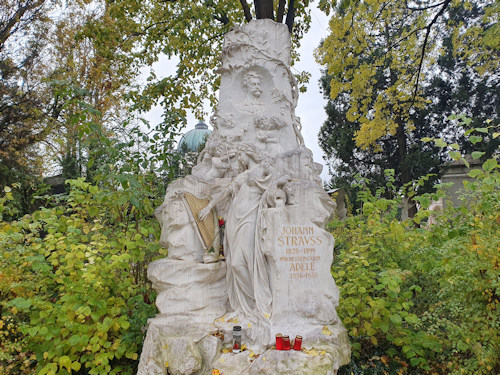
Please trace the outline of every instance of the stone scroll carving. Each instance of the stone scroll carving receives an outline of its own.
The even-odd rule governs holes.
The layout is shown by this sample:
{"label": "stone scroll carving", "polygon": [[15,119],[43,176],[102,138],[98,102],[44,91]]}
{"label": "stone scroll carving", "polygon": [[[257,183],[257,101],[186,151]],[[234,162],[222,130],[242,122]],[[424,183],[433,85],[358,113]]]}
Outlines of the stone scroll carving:
{"label": "stone scroll carving", "polygon": [[[172,183],[167,190],[164,203],[155,213],[162,227],[161,244],[169,249],[169,257],[152,263],[148,269],[148,275],[158,293],[156,303],[161,314],[150,321],[138,374],[167,374],[161,364],[170,358],[169,374],[202,374],[213,368],[221,368],[224,374],[290,373],[295,367],[307,373],[325,368],[333,375],[341,365],[349,361],[350,351],[346,332],[336,314],[339,298],[338,290],[330,273],[334,241],[333,237],[323,229],[336,205],[323,190],[319,176],[321,170],[313,160],[311,151],[304,147],[299,118],[294,114],[298,96],[297,84],[290,70],[290,37],[286,26],[267,20],[257,20],[226,34],[219,71],[221,78],[219,106],[210,120],[214,128],[190,176]],[[285,354],[271,350],[276,333],[303,336],[304,348],[320,348],[325,355],[316,365],[301,352],[290,360],[290,367],[280,365]],[[246,356],[220,352],[220,346],[228,344],[234,323],[243,326],[243,343],[256,353],[265,353],[271,359],[265,364],[261,358],[249,363]],[[179,354],[172,349],[162,349],[161,345],[167,341],[187,350],[190,354],[181,353],[187,360],[179,362]],[[208,260],[206,254],[210,243],[217,256]],[[193,209],[193,204],[186,204],[186,196],[203,205]],[[224,343],[210,334],[215,331],[224,333]],[[224,218],[225,228],[217,228],[217,217]],[[223,254],[220,258],[218,244],[222,244]]]}

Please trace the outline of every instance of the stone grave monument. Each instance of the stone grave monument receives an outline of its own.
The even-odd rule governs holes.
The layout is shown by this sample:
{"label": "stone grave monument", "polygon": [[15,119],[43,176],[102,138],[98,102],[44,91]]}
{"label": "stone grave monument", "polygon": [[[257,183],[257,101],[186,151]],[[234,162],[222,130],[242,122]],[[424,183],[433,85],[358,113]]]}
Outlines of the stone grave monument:
{"label": "stone grave monument", "polygon": [[[265,19],[253,21],[228,33],[225,38],[219,71],[221,78],[219,105],[211,120],[214,128],[192,174],[169,185],[163,205],[155,211],[162,228],[160,243],[168,249],[168,257],[151,263],[148,267],[148,276],[158,294],[156,301],[160,314],[150,320],[137,374],[211,374],[214,369],[224,374],[336,374],[339,367],[351,360],[347,333],[336,313],[340,294],[330,273],[334,241],[332,235],[323,229],[336,205],[321,187],[321,166],[313,162],[312,153],[304,146],[299,118],[295,116],[298,93],[297,83],[290,70],[290,36],[286,25]],[[274,345],[277,333],[293,337],[302,336],[302,350],[276,350]],[[241,326],[242,352],[232,353],[233,326]]]}

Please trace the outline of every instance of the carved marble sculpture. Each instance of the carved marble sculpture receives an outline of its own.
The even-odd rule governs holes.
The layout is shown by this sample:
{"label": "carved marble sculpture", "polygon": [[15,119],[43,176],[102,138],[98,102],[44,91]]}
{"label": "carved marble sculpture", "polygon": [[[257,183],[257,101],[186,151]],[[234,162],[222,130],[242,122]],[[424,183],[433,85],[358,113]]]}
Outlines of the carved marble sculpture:
{"label": "carved marble sculpture", "polygon": [[[168,258],[151,263],[147,273],[158,293],[156,303],[161,314],[150,320],[138,374],[166,374],[166,363],[170,374],[203,374],[217,367],[225,374],[294,373],[335,374],[338,368],[349,361],[350,349],[346,332],[336,313],[339,293],[330,273],[334,240],[323,228],[336,206],[321,187],[320,170],[303,144],[300,121],[294,112],[298,97],[297,84],[290,70],[290,37],[286,26],[269,20],[256,20],[226,34],[220,68],[221,80],[219,105],[211,121],[214,129],[191,175],[168,186],[164,204],[155,211],[162,227],[161,244],[169,249]],[[305,352],[281,352],[271,349],[276,333],[303,336],[303,347],[319,349],[323,357],[314,360]],[[254,361],[248,361],[248,351],[237,354],[221,352],[221,345],[229,345],[234,324],[243,326],[243,342],[251,351],[262,355]],[[217,222],[217,216],[225,219],[223,237]],[[225,259],[218,261],[221,236]],[[212,335],[215,331],[224,333],[224,342]]]}

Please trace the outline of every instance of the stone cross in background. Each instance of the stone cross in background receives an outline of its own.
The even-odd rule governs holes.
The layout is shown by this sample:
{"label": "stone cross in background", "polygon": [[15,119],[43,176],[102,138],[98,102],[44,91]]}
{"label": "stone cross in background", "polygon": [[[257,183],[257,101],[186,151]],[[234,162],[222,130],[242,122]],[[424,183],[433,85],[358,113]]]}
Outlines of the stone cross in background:
{"label": "stone cross in background", "polygon": [[[161,244],[169,249],[169,257],[150,263],[147,274],[158,293],[156,301],[160,314],[150,320],[138,374],[167,374],[184,374],[204,374],[216,368],[225,374],[268,374],[311,373],[334,374],[341,365],[349,362],[350,350],[346,331],[335,312],[340,295],[330,272],[333,255],[334,238],[324,228],[336,205],[321,187],[321,166],[313,162],[312,154],[303,144],[300,121],[295,115],[298,93],[296,81],[290,70],[290,35],[286,26],[266,19],[253,21],[226,34],[219,72],[221,76],[219,105],[211,120],[214,128],[192,174],[169,185],[164,203],[156,212],[162,228]],[[277,333],[303,336],[303,348],[317,350],[321,355],[312,355],[305,351],[278,351],[272,348]],[[234,325],[242,326],[242,343],[249,349],[238,354],[224,352],[221,347],[230,345]],[[222,231],[219,216],[226,222]],[[221,241],[224,257],[219,255]]]}

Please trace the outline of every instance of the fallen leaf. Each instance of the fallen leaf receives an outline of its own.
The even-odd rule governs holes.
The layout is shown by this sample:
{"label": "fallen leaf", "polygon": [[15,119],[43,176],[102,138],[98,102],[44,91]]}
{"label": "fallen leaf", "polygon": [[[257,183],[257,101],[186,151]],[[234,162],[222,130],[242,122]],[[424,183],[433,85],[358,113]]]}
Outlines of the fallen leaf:
{"label": "fallen leaf", "polygon": [[332,335],[332,333],[327,326],[324,326],[321,332],[322,332],[322,334],[330,336]]}

